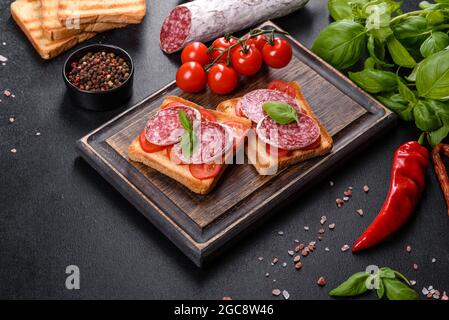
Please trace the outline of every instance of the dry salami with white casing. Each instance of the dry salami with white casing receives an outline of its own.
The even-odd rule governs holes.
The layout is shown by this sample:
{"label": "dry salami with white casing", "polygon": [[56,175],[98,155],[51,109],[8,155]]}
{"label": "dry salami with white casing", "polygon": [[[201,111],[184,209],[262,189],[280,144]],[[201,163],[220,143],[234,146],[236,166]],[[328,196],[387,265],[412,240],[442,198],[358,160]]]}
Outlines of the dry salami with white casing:
{"label": "dry salami with white casing", "polygon": [[223,35],[242,30],[261,23],[270,19],[275,19],[289,14],[303,7],[310,0],[196,0],[175,7],[170,14],[165,20],[162,26],[160,36],[160,41],[161,49],[167,53],[172,53],[182,49],[190,42],[195,41],[206,42]]}

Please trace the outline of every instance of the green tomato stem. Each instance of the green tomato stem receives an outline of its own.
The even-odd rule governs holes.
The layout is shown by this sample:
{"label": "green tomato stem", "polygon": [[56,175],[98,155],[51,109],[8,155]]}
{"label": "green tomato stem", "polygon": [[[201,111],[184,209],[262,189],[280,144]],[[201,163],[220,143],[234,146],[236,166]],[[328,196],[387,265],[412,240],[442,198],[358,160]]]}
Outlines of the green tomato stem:
{"label": "green tomato stem", "polygon": [[[289,35],[289,33],[278,29],[267,30],[259,29],[255,29],[250,31],[249,36],[243,36],[239,38],[229,36],[237,40],[237,42],[228,48],[224,50],[220,50],[221,52],[219,56],[211,63],[205,66],[205,71],[208,72],[214,65],[218,63],[225,54],[227,54],[227,64],[229,67],[231,58],[230,54],[232,49],[245,43],[250,39],[255,38],[261,35],[267,34],[271,34],[270,41],[273,42],[272,40],[274,37],[275,33],[286,35]],[[219,50],[211,46],[208,51],[212,52],[215,50]]]}

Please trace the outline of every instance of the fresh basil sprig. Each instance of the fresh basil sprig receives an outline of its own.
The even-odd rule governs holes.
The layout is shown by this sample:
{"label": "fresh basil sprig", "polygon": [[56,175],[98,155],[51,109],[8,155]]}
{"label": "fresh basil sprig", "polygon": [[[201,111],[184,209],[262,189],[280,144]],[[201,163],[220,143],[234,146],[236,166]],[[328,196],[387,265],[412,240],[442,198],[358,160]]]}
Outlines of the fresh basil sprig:
{"label": "fresh basil sprig", "polygon": [[336,21],[332,23],[320,33],[311,49],[336,68],[342,70],[357,66],[364,66],[362,70],[349,72],[349,76],[356,84],[367,92],[376,96],[379,101],[396,113],[404,120],[415,122],[415,126],[423,133],[421,141],[425,138],[432,147],[444,140],[449,134],[449,0],[422,1],[419,5],[420,10],[402,13],[401,6],[404,1],[394,0],[328,0],[329,12]]}
{"label": "fresh basil sprig", "polygon": [[181,124],[185,130],[185,132],[181,138],[181,147],[183,155],[187,158],[191,157],[196,144],[196,136],[194,133],[193,124],[188,117],[187,113],[183,110],[179,110],[178,112],[179,120]]}
{"label": "fresh basil sprig", "polygon": [[299,116],[297,112],[293,107],[286,103],[278,102],[266,102],[262,108],[268,115],[271,118],[276,122],[282,125],[286,125],[295,122],[299,123]]}
{"label": "fresh basil sprig", "polygon": [[410,283],[408,279],[400,273],[387,267],[384,267],[379,269],[377,273],[373,274],[366,272],[358,272],[354,274],[339,286],[331,291],[329,294],[333,297],[351,297],[363,294],[369,290],[375,289],[379,299],[385,297],[390,300],[414,300],[418,299],[418,293],[410,287]]}

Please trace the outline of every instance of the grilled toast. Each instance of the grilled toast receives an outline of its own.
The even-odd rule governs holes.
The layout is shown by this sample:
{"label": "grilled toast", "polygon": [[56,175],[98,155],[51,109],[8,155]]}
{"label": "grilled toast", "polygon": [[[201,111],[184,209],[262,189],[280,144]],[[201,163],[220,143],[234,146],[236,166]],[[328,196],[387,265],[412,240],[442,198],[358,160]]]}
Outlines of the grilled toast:
{"label": "grilled toast", "polygon": [[[197,179],[191,175],[188,165],[180,165],[176,164],[169,159],[165,150],[154,153],[147,153],[143,151],[140,145],[139,138],[138,136],[131,144],[128,149],[129,158],[133,161],[139,162],[144,164],[177,181],[195,193],[200,194],[207,194],[213,189],[220,178],[226,167],[227,159],[233,156],[233,152],[228,152],[225,156],[225,160],[220,173],[217,177],[204,180]],[[218,122],[235,121],[242,123],[249,129],[251,126],[251,121],[234,115],[220,112],[213,110],[208,110],[216,117]],[[172,102],[180,102],[188,106],[197,109],[203,108],[196,104],[181,98],[174,96],[169,96],[163,101],[162,106],[166,105]]]}
{"label": "grilled toast", "polygon": [[11,4],[11,14],[13,18],[25,34],[36,50],[43,59],[50,59],[71,48],[79,43],[95,36],[95,33],[91,32],[87,32],[61,40],[51,41],[44,37],[42,26],[42,9],[40,0],[17,0]]}
{"label": "grilled toast", "polygon": [[52,40],[59,40],[67,38],[73,36],[78,35],[84,32],[94,32],[96,33],[127,26],[127,24],[105,23],[80,24],[73,28],[62,23],[61,22],[58,17],[58,12],[59,0],[41,0],[42,8],[42,26],[44,35],[47,39]]}
{"label": "grilled toast", "polygon": [[[276,171],[305,160],[324,155],[331,151],[333,146],[333,140],[332,138],[326,129],[319,121],[306,100],[301,91],[300,85],[296,82],[291,82],[290,85],[296,90],[296,97],[306,114],[313,118],[320,127],[321,137],[320,145],[310,150],[295,150],[290,155],[277,158],[263,151],[266,149],[257,147],[260,141],[257,137],[255,139],[257,143],[247,143],[246,152],[248,159],[253,165],[260,175],[271,175]],[[217,111],[236,116],[235,108],[240,99],[236,98],[222,102],[217,108]]]}
{"label": "grilled toast", "polygon": [[141,23],[146,13],[146,0],[59,0],[58,16],[60,21],[64,24],[69,19],[78,18],[81,24],[102,22],[107,23],[130,24],[136,24]]}

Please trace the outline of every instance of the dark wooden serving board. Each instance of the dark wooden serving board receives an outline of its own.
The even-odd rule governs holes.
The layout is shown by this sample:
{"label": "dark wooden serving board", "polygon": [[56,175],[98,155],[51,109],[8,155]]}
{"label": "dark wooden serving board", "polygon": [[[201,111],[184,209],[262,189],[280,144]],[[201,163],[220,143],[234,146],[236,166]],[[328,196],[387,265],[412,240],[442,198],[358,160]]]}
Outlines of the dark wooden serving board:
{"label": "dark wooden serving board", "polygon": [[[200,267],[207,258],[216,254],[222,247],[277,207],[291,199],[300,196],[300,190],[321,178],[340,162],[379,133],[393,124],[396,118],[392,113],[357,87],[348,79],[292,38],[288,37],[294,49],[294,57],[289,67],[279,70],[265,68],[256,77],[242,81],[237,92],[230,96],[219,96],[208,92],[195,95],[184,94],[172,83],[81,139],[77,143],[80,154],[194,262]],[[301,84],[304,93],[316,115],[334,138],[334,148],[329,155],[310,160],[286,169],[273,176],[260,176],[250,164],[229,166],[216,187],[208,196],[197,195],[171,179],[143,165],[131,162],[127,155],[127,147],[143,128],[150,114],[156,110],[166,95],[177,95],[209,108],[215,108],[221,101],[240,96],[252,90],[265,87],[272,79],[295,80]],[[269,28],[274,25],[267,21],[262,27]]]}

